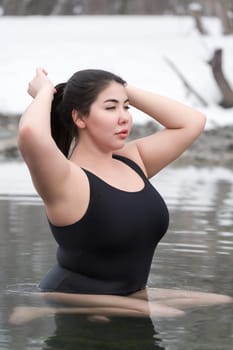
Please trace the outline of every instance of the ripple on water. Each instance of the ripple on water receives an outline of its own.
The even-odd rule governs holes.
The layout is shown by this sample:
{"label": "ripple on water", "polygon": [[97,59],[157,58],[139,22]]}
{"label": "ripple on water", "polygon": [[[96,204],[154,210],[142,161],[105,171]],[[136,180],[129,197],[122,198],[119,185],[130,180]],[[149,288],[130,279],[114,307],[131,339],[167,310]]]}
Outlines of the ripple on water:
{"label": "ripple on water", "polygon": [[11,344],[11,337],[9,333],[9,329],[2,328],[2,330],[0,327],[0,348],[3,349],[8,349],[9,347],[10,342]]}
{"label": "ripple on water", "polygon": [[221,231],[223,232],[219,232],[219,236],[226,237],[233,237],[233,230],[232,232],[226,231]]}
{"label": "ripple on water", "polygon": [[29,295],[35,292],[37,287],[37,284],[33,283],[19,283],[15,284],[7,285],[5,292],[7,294],[28,295]]}

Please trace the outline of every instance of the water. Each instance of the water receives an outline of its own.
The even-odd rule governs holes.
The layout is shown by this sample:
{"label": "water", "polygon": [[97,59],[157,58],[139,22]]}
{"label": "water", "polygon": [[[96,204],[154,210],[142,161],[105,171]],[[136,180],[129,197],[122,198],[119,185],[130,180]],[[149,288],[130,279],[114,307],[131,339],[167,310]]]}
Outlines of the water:
{"label": "water", "polygon": [[[86,317],[77,315],[47,316],[22,325],[10,325],[7,319],[15,306],[24,305],[38,306],[43,303],[29,293],[44,274],[54,264],[56,245],[49,233],[44,211],[41,202],[34,192],[25,166],[20,163],[2,163],[1,167],[0,180],[0,276],[1,280],[0,309],[0,350],[71,349],[147,350],[151,349],[182,350],[233,350],[233,311],[230,305],[222,305],[193,309],[181,318],[165,320],[136,319],[119,317],[108,323],[97,323],[88,321]],[[166,200],[170,211],[171,221],[169,230],[159,245],[153,262],[148,285],[169,288],[175,288],[222,293],[233,296],[233,276],[232,272],[233,254],[233,171],[222,168],[196,168],[192,167],[182,168],[169,167],[152,180],[154,184]]]}

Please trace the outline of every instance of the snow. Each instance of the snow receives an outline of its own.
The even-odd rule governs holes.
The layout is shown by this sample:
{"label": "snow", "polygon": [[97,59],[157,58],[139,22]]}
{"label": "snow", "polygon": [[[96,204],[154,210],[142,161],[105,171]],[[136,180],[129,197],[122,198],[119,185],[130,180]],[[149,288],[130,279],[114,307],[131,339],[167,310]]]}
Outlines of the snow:
{"label": "snow", "polygon": [[202,9],[202,5],[200,3],[196,3],[194,2],[190,4],[189,5],[189,9],[192,11],[199,11],[199,13]]}
{"label": "snow", "polygon": [[[197,32],[191,17],[162,16],[98,16],[46,17],[36,16],[34,17],[0,17],[0,32],[5,34],[0,36],[0,76],[2,89],[0,95],[0,112],[9,113],[21,113],[31,100],[26,91],[28,83],[32,77],[37,66],[44,66],[55,84],[66,80],[77,70],[88,68],[100,68],[112,71],[120,75],[129,82],[142,87],[171,97],[191,105],[207,114],[207,128],[233,124],[232,109],[225,110],[218,106],[221,96],[220,92],[213,78],[210,67],[207,63],[216,48],[224,49],[223,70],[228,80],[233,86],[233,66],[232,59],[233,43],[232,36],[222,36],[220,21],[214,18],[204,18],[204,24],[210,34],[201,37]],[[169,58],[187,79],[190,84],[208,103],[208,107],[202,107],[194,95],[188,94],[183,84],[166,62],[165,58]],[[143,123],[149,119],[145,115],[133,109],[134,121]]]}

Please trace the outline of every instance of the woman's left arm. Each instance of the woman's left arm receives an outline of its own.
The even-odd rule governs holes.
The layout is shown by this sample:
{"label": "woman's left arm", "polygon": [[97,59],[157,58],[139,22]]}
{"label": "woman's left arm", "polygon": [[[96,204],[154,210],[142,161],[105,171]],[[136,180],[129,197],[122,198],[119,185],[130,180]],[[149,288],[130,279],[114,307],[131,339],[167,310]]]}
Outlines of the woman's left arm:
{"label": "woman's left arm", "polygon": [[[130,104],[150,116],[164,127],[162,130],[148,136],[133,141],[149,178],[151,177],[164,167],[176,159],[190,146],[201,133],[205,127],[206,117],[200,112],[194,109],[172,99],[158,95],[158,94],[140,89],[134,86],[126,85],[126,89]],[[130,146],[129,150],[133,148]]]}

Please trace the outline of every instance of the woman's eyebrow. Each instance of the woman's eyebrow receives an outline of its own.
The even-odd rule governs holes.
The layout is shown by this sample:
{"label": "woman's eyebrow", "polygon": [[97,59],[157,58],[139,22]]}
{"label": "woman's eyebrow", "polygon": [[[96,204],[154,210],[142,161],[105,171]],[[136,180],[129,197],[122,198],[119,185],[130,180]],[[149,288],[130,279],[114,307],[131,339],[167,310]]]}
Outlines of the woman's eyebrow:
{"label": "woman's eyebrow", "polygon": [[[119,103],[119,100],[115,99],[108,99],[104,101],[104,103],[111,102],[115,103]],[[124,102],[125,103],[129,102],[129,101],[128,97]]]}

